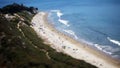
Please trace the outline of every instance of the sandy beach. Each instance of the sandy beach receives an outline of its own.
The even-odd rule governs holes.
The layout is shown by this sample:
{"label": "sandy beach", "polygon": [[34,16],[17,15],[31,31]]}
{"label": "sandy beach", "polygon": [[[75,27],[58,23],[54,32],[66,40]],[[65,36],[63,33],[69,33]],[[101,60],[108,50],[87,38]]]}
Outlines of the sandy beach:
{"label": "sandy beach", "polygon": [[31,27],[37,32],[38,36],[45,40],[45,43],[50,44],[50,46],[56,50],[58,52],[63,52],[65,54],[69,55],[74,58],[86,61],[87,62],[98,67],[99,68],[120,68],[120,63],[114,60],[98,51],[87,46],[86,45],[76,41],[73,39],[58,31],[50,24],[48,23],[47,18],[47,13],[41,12],[40,12],[34,16],[32,20],[32,25]]}

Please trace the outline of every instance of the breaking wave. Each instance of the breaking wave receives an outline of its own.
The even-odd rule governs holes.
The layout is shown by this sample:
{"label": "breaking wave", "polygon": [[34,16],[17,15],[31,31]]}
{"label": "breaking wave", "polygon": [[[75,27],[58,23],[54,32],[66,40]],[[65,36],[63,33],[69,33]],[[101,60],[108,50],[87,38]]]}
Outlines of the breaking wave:
{"label": "breaking wave", "polygon": [[63,12],[62,14],[60,10],[51,10],[51,12],[56,12],[57,16],[60,18],[63,14]]}
{"label": "breaking wave", "polygon": [[[108,46],[105,47],[106,46],[102,46],[98,44],[94,44],[95,47],[101,51],[102,51],[110,55],[112,54],[112,52],[108,51],[112,48]],[[108,49],[106,48],[107,47],[108,47]]]}
{"label": "breaking wave", "polygon": [[107,37],[108,40],[113,43],[118,45],[119,47],[120,45],[120,41],[115,40],[110,38],[111,37]]}
{"label": "breaking wave", "polygon": [[79,39],[78,38],[74,31],[70,30],[62,30],[65,32],[73,36],[74,36],[75,39]]}
{"label": "breaking wave", "polygon": [[67,26],[67,27],[71,26],[67,23],[69,23],[69,21],[62,19],[61,18],[62,15],[65,15],[59,10],[51,10],[51,12],[55,12],[57,15],[59,19],[58,20],[59,22]]}
{"label": "breaking wave", "polygon": [[70,21],[59,19],[58,21],[62,23],[67,26],[69,26],[68,23]]}
{"label": "breaking wave", "polygon": [[118,58],[120,56],[115,53],[120,51],[120,49],[118,48],[113,48],[112,46],[104,45],[94,44],[95,47],[101,51],[105,52],[107,54],[111,55],[113,57]]}

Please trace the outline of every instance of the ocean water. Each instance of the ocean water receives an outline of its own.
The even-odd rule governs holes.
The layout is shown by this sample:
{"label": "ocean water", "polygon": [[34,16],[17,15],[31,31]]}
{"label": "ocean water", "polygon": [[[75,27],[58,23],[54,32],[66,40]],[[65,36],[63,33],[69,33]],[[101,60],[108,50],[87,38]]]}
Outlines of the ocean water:
{"label": "ocean water", "polygon": [[71,1],[65,0],[58,0],[60,1],[54,0],[31,0],[33,1],[27,0],[3,0],[1,1],[0,2],[0,7],[5,6],[3,5],[9,4],[14,2],[22,4],[20,3],[22,3],[28,6],[34,6],[40,9],[38,10],[40,11],[44,11],[49,13],[48,19],[55,27],[55,28],[64,33],[79,41],[87,44],[90,46],[94,47],[99,50],[104,52],[109,55],[115,58],[116,58],[120,59],[120,0],[69,0]]}

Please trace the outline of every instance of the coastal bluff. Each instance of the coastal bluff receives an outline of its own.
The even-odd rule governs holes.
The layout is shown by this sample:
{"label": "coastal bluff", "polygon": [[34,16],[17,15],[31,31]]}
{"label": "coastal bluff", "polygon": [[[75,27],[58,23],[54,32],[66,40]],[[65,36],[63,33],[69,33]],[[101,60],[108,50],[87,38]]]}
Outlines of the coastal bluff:
{"label": "coastal bluff", "polygon": [[[33,7],[26,7],[26,6],[22,4],[18,4],[14,3],[15,4],[10,4],[5,6],[1,8],[0,9],[0,68],[97,68],[97,67],[93,65],[82,60],[78,60],[73,58],[72,57],[65,54],[61,52],[57,52],[55,49],[51,48],[52,47],[48,44],[45,44],[46,41],[40,37],[38,35],[34,29],[32,28],[34,24],[31,22],[34,17],[36,17],[36,15],[38,11],[38,9]],[[40,26],[39,24],[38,26]],[[65,48],[64,46],[63,48]]]}

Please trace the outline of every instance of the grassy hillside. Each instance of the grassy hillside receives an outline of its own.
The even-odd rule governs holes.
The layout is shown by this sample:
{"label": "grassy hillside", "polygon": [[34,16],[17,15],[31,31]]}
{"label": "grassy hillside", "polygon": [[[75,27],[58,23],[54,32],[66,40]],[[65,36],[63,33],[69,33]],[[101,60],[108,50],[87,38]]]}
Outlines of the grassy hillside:
{"label": "grassy hillside", "polygon": [[[73,59],[73,58],[62,53],[59,53],[57,52],[46,44],[44,44],[42,39],[38,37],[34,30],[30,27],[31,23],[30,22],[32,18],[34,15],[31,11],[24,9],[25,10],[9,13],[10,12],[2,13],[6,10],[2,10],[4,8],[1,8],[2,11],[0,14],[0,68],[96,68],[95,66],[91,65],[90,64],[85,62],[81,60],[79,60]],[[9,9],[13,9],[12,8],[8,6],[12,6],[14,4],[7,6]],[[6,17],[6,14],[8,14],[10,15]],[[9,17],[12,16],[12,18]]]}

